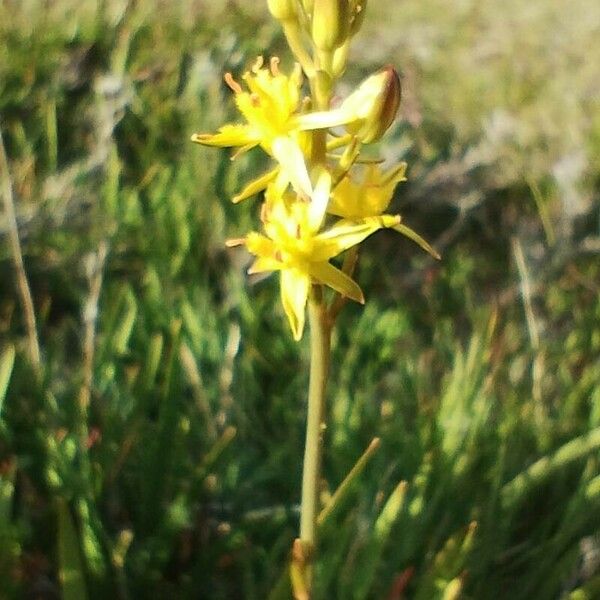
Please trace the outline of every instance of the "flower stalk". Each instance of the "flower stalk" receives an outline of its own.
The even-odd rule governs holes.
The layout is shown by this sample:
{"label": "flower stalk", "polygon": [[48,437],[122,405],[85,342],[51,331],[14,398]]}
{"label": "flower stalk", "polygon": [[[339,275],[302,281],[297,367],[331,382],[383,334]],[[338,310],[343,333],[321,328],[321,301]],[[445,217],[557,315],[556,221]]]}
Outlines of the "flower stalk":
{"label": "flower stalk", "polygon": [[[318,544],[317,519],[321,509],[319,498],[326,409],[325,396],[330,358],[331,334],[335,319],[348,299],[364,304],[364,294],[353,276],[360,242],[380,229],[392,229],[407,236],[435,257],[440,258],[427,242],[400,220],[400,215],[387,213],[396,185],[405,180],[405,163],[383,170],[378,159],[360,157],[362,146],[379,141],[393,123],[401,100],[400,80],[394,68],[387,65],[362,81],[346,98],[332,106],[336,80],[344,73],[350,42],[363,22],[367,0],[266,0],[270,13],[280,24],[297,64],[288,74],[282,71],[275,56],[266,64],[260,56],[239,81],[228,73],[224,76],[244,121],[222,126],[217,133],[195,133],[191,140],[202,145],[237,148],[233,158],[258,146],[274,160],[274,166],[245,185],[231,200],[240,202],[261,194],[260,229],[228,241],[227,246],[244,246],[255,258],[248,273],[278,273],[282,306],[295,341],[302,339],[307,311],[310,331],[310,371],[299,534],[293,545],[290,575],[293,592],[297,600],[310,600],[315,589],[314,576]],[[308,79],[310,97],[305,97],[304,76]],[[330,261],[343,256],[341,268]],[[331,128],[343,128],[346,133],[332,132]]]}
{"label": "flower stalk", "polygon": [[308,307],[310,334],[310,370],[306,435],[303,469],[300,520],[300,539],[303,557],[301,572],[303,576],[305,589],[310,593],[312,586],[314,569],[313,564],[316,553],[317,537],[317,517],[319,513],[319,487],[321,468],[325,417],[325,397],[329,368],[331,331],[331,325],[320,286],[316,286],[313,290],[308,302]]}

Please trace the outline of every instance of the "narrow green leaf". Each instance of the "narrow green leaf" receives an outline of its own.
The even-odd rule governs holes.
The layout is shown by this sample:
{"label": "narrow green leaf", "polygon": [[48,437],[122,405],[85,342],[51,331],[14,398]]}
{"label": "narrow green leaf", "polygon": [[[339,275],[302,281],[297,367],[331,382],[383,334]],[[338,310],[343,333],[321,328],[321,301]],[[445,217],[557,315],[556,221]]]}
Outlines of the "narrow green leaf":
{"label": "narrow green leaf", "polygon": [[15,347],[11,344],[5,348],[0,356],[0,417],[3,411],[2,410],[14,364],[15,354]]}
{"label": "narrow green leaf", "polygon": [[561,447],[553,454],[543,457],[531,465],[504,486],[501,493],[504,507],[510,507],[515,505],[528,491],[571,463],[600,448],[600,428],[596,428],[588,433],[573,439]]}
{"label": "narrow green leaf", "polygon": [[124,299],[124,308],[122,316],[113,334],[113,343],[114,351],[118,354],[124,354],[127,350],[129,341],[137,315],[137,303],[134,295],[131,289],[127,289]]}
{"label": "narrow green leaf", "polygon": [[73,519],[66,502],[61,499],[58,503],[58,546],[59,568],[59,578],[62,590],[62,600],[87,600],[87,594],[83,566],[78,536]]}
{"label": "narrow green leaf", "polygon": [[325,526],[332,515],[340,506],[348,496],[354,487],[354,485],[372,457],[380,446],[380,438],[374,438],[365,451],[352,468],[335,492],[327,505],[318,516],[317,523],[319,527]]}
{"label": "narrow green leaf", "polygon": [[14,484],[16,469],[16,463],[13,461],[4,473],[0,474],[0,531],[7,531],[11,520],[11,515],[14,491]]}
{"label": "narrow green leaf", "polygon": [[373,583],[385,545],[389,538],[393,525],[398,519],[404,507],[408,486],[407,482],[401,481],[389,497],[375,522],[372,535],[368,543],[361,553],[362,557],[355,565],[355,572],[353,579],[352,597],[357,600],[368,597],[369,592]]}
{"label": "narrow green leaf", "polygon": [[76,506],[81,526],[82,548],[88,570],[99,579],[106,575],[106,563],[99,538],[98,538],[89,503],[83,499],[79,499]]}

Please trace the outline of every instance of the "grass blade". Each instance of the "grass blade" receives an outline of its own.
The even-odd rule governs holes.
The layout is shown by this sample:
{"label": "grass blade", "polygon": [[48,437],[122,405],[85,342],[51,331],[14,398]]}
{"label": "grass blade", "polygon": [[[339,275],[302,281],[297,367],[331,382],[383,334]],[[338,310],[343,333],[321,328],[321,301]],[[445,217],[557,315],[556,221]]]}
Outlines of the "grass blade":
{"label": "grass blade", "polygon": [[9,345],[4,350],[0,356],[0,417],[2,414],[2,410],[14,364],[15,356],[15,349],[14,345]]}
{"label": "grass blade", "polygon": [[58,541],[59,575],[63,600],[87,600],[87,593],[78,536],[72,517],[67,504],[64,500],[58,500]]}

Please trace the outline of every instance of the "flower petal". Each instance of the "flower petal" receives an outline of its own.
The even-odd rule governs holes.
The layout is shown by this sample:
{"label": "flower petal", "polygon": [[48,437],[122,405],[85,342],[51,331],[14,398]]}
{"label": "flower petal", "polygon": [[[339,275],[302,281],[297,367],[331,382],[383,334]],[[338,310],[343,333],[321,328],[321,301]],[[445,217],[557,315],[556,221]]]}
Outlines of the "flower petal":
{"label": "flower petal", "polygon": [[311,259],[318,261],[326,261],[353,246],[358,244],[377,230],[384,228],[394,227],[400,223],[400,217],[395,215],[380,215],[382,216],[369,217],[356,221],[343,219],[339,221],[330,228],[324,231],[315,238],[315,246]]}
{"label": "flower petal", "polygon": [[339,109],[335,109],[327,111],[319,111],[296,116],[293,122],[296,127],[301,131],[330,128],[347,124],[351,121],[356,119],[355,114]]}
{"label": "flower petal", "polygon": [[341,294],[359,303],[364,304],[364,296],[358,284],[342,271],[327,262],[319,262],[317,263],[310,263],[308,269],[312,277],[317,281],[330,287]]}
{"label": "flower petal", "polygon": [[249,274],[254,274],[282,270],[285,266],[282,262],[270,257],[258,257],[254,262],[248,269],[247,272]]}
{"label": "flower petal", "polygon": [[392,228],[407,237],[413,241],[437,260],[441,260],[440,254],[423,238],[413,230],[407,226],[403,224],[397,224]]}
{"label": "flower petal", "polygon": [[332,194],[332,198],[328,208],[329,213],[348,219],[355,220],[382,214],[388,207],[393,195],[397,183],[406,180],[405,175],[406,163],[402,163],[396,167],[384,173],[376,164],[369,164],[364,169],[364,174],[362,182],[358,183],[350,175],[346,175],[337,185]]}
{"label": "flower petal", "polygon": [[250,232],[247,236],[245,242],[248,251],[258,257],[275,257],[277,250],[275,243],[271,240],[263,235],[255,232]]}
{"label": "flower petal", "polygon": [[306,166],[304,156],[298,144],[290,136],[279,136],[273,140],[272,147],[272,152],[274,157],[280,164],[282,169],[289,179],[293,187],[297,193],[308,198],[312,195],[312,187]]}
{"label": "flower petal", "polygon": [[191,139],[193,142],[208,146],[226,147],[256,145],[260,142],[253,133],[252,128],[247,125],[239,124],[227,124],[220,128],[217,134],[209,134],[197,133],[192,135]]}
{"label": "flower petal", "polygon": [[257,194],[265,189],[269,183],[275,179],[279,173],[279,169],[276,168],[252,180],[237,194],[232,198],[232,202],[237,203]]}
{"label": "flower petal", "polygon": [[294,339],[297,341],[301,340],[305,322],[305,311],[310,285],[310,276],[296,268],[288,268],[280,271],[280,280],[281,296],[283,307],[291,327]]}
{"label": "flower petal", "polygon": [[332,179],[330,173],[325,168],[320,167],[317,175],[317,179],[309,207],[308,214],[308,224],[310,232],[315,232],[319,230],[321,226],[326,213],[330,195]]}

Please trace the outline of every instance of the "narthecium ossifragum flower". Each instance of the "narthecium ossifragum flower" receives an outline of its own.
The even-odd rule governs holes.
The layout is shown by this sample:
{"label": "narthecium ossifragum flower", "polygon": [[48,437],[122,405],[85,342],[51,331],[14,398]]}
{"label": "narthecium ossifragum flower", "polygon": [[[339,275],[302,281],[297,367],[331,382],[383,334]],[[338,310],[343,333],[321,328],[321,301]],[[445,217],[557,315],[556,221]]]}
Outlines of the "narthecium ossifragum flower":
{"label": "narthecium ossifragum flower", "polygon": [[[377,160],[360,158],[362,146],[378,141],[392,124],[401,100],[400,80],[393,67],[385,67],[365,79],[344,100],[332,102],[336,79],[344,72],[350,41],[360,28],[368,0],[266,0],[270,12],[278,20],[290,48],[299,64],[287,74],[281,71],[276,57],[265,67],[261,58],[242,77],[241,85],[228,73],[224,79],[235,95],[235,102],[244,122],[224,125],[216,134],[196,134],[191,138],[202,145],[238,148],[233,158],[259,145],[275,162],[270,170],[249,182],[232,200],[238,202],[264,192],[259,229],[227,243],[231,246],[243,245],[254,258],[249,273],[279,273],[281,301],[295,340],[301,340],[307,312],[310,321],[311,355],[305,451],[303,465],[299,536],[293,544],[290,579],[295,599],[313,598],[314,566],[318,548],[317,526],[319,510],[320,469],[325,423],[325,393],[329,364],[331,333],[336,318],[346,299],[364,303],[363,293],[352,277],[359,243],[379,229],[391,228],[411,239],[436,257],[435,251],[396,215],[387,213],[396,185],[405,179],[405,164],[383,170]],[[305,97],[302,71],[309,81],[310,96]],[[345,252],[341,267],[333,263]]]}
{"label": "narthecium ossifragum flower", "polygon": [[[217,134],[196,134],[192,136],[192,141],[208,146],[239,147],[239,153],[249,150],[259,145],[281,165],[281,169],[298,193],[310,196],[312,188],[304,159],[305,146],[309,143],[309,138],[303,134],[294,118],[299,111],[301,99],[302,73],[299,65],[295,66],[290,76],[281,73],[278,66],[279,61],[275,58],[271,60],[269,69],[262,67],[263,61],[259,58],[250,72],[246,72],[242,77],[249,91],[245,91],[233,78],[230,74],[226,74],[225,81],[235,94],[236,106],[247,122],[243,124],[229,124],[222,126]],[[235,200],[243,199],[264,189],[266,183],[277,175],[278,170],[254,180]]]}
{"label": "narthecium ossifragum flower", "polygon": [[331,259],[360,242],[378,229],[395,226],[401,221],[399,216],[387,215],[366,217],[350,220],[342,218],[329,227],[322,228],[330,198],[331,176],[327,170],[320,169],[310,202],[298,201],[293,193],[287,192],[281,195],[276,185],[270,184],[267,188],[262,213],[262,218],[265,235],[254,232],[247,235],[245,239],[229,241],[229,245],[245,244],[248,250],[257,257],[248,272],[255,273],[279,271],[282,303],[293,333],[294,339],[299,340],[302,336],[305,320],[305,310],[311,284],[316,283],[326,285],[345,297],[363,303],[365,298],[358,284],[348,275],[330,263]]}
{"label": "narthecium ossifragum flower", "polygon": [[[246,122],[223,125],[216,134],[194,134],[192,140],[203,145],[240,148],[234,156],[259,146],[277,162],[273,169],[251,181],[232,199],[236,202],[266,190],[261,212],[262,232],[251,232],[243,238],[229,241],[230,246],[243,244],[256,258],[249,273],[279,272],[282,304],[295,340],[301,339],[304,328],[306,304],[312,284],[328,286],[342,296],[363,303],[363,293],[350,274],[331,264],[330,260],[359,243],[380,228],[393,228],[408,236],[429,252],[436,254],[423,239],[402,223],[398,215],[383,214],[390,203],[396,184],[405,180],[405,164],[384,172],[375,164],[364,166],[362,178],[356,179],[350,172],[359,155],[361,144],[377,141],[392,123],[400,101],[400,82],[394,69],[387,67],[365,79],[337,108],[321,111],[310,111],[311,100],[302,98],[302,74],[298,64],[288,76],[280,71],[278,59],[274,58],[266,69],[260,57],[250,71],[242,76],[247,92],[228,73],[224,78],[234,93],[236,105]],[[331,138],[327,143],[329,153],[319,165],[311,161],[311,131],[342,126],[347,130],[345,135]],[[345,148],[341,154],[333,155],[333,150]],[[329,215],[343,217],[336,222]]]}

